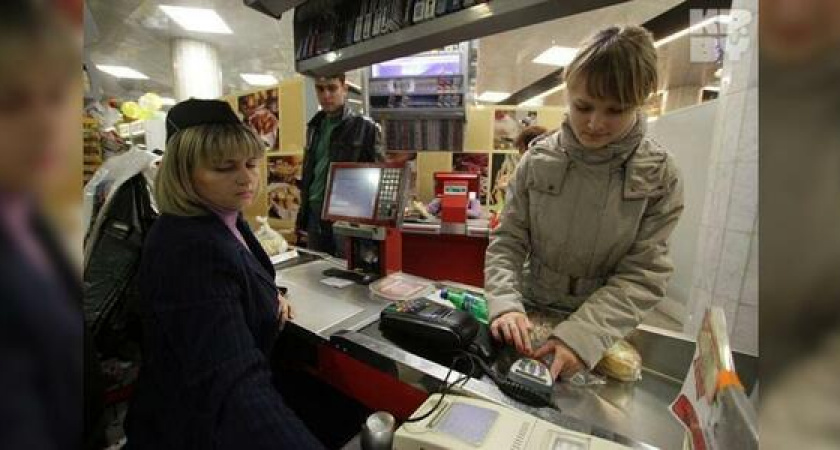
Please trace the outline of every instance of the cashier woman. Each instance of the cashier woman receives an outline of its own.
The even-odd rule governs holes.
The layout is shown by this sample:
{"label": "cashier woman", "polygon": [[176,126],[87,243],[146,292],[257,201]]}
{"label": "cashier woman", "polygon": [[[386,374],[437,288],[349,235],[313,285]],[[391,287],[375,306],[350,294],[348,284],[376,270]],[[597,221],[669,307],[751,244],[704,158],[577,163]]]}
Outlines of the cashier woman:
{"label": "cashier woman", "polygon": [[[681,176],[672,156],[646,134],[647,120],[640,107],[657,87],[657,57],[650,34],[642,28],[630,26],[603,29],[585,42],[565,71],[569,112],[560,129],[535,140],[521,160],[510,183],[500,225],[493,231],[486,258],[485,280],[493,336],[515,347],[520,353],[549,361],[553,376],[566,378],[581,370],[593,368],[610,346],[633,330],[664,295],[672,268],[667,242],[684,208]],[[556,326],[546,344],[533,349],[529,335],[532,325],[525,313],[525,302],[573,311],[569,318]]]}
{"label": "cashier woman", "polygon": [[258,162],[265,148],[259,137],[243,125],[226,102],[214,100],[188,100],[175,105],[167,115],[167,148],[155,182],[155,197],[161,216],[155,221],[144,244],[138,280],[143,328],[143,362],[136,390],[125,421],[127,449],[276,449],[280,448],[313,449],[323,448],[284,402],[274,385],[269,356],[281,324],[293,317],[288,302],[278,294],[273,265],[241,215],[242,209],[251,204],[256,190],[260,188]]}

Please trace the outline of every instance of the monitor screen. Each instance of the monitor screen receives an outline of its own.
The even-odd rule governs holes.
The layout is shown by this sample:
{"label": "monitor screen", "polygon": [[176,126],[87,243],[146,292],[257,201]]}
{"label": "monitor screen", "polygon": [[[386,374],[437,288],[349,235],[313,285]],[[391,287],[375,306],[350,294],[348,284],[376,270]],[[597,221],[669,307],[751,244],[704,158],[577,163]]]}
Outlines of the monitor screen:
{"label": "monitor screen", "polygon": [[339,216],[351,218],[373,219],[375,215],[375,209],[381,174],[381,168],[362,167],[364,168],[338,168],[334,170],[326,214],[332,216]]}

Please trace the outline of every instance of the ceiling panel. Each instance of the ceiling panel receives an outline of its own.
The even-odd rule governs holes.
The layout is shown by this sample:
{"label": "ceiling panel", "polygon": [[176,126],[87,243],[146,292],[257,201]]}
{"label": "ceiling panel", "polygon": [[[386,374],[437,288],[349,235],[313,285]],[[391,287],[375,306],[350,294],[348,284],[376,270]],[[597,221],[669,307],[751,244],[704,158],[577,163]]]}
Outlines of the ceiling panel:
{"label": "ceiling panel", "polygon": [[[287,13],[278,21],[246,7],[238,0],[88,0],[87,4],[98,31],[96,41],[86,41],[87,56],[95,64],[127,65],[149,76],[150,80],[118,80],[106,74],[101,75],[101,83],[107,94],[131,99],[151,90],[170,97],[173,93],[172,82],[171,41],[184,36],[213,43],[218,49],[223,72],[224,93],[256,89],[243,82],[238,74],[246,72],[271,73],[280,80],[294,75],[292,13]],[[556,69],[530,62],[539,54],[552,45],[575,47],[586,37],[598,29],[611,24],[641,24],[678,4],[682,0],[633,0],[626,3],[514,30],[480,39],[476,92],[486,91],[515,92]],[[661,68],[664,82],[672,86],[706,84],[715,70],[709,65],[688,62],[688,39],[681,39],[661,49]],[[213,8],[233,30],[232,36],[187,32],[171,21],[160,9],[159,5],[170,5]],[[359,73],[351,73],[349,78],[360,84]]]}
{"label": "ceiling panel", "polygon": [[[295,75],[292,48],[292,14],[286,14],[279,22],[244,6],[240,0],[88,0],[87,4],[99,30],[98,40],[86,43],[86,50],[93,64],[114,64],[127,65],[148,75],[151,79],[147,81],[116,80],[103,74],[103,84],[112,94],[132,96],[153,89],[164,95],[172,95],[172,78],[171,43],[174,38],[193,38],[214,44],[218,50],[223,73],[224,89],[225,93],[254,89],[242,81],[239,74],[244,72],[271,73],[280,80]],[[171,5],[210,8],[215,10],[233,31],[232,35],[187,32],[170,20],[160,9],[159,5]]]}

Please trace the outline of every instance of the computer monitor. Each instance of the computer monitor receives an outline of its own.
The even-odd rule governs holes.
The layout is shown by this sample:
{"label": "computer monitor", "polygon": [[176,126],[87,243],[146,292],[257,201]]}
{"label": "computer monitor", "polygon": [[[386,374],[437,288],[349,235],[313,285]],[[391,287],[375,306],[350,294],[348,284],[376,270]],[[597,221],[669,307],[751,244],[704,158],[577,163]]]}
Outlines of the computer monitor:
{"label": "computer monitor", "polygon": [[403,163],[334,163],[331,165],[322,218],[329,221],[341,221],[359,224],[391,226],[396,224],[402,212],[406,182],[405,167]]}

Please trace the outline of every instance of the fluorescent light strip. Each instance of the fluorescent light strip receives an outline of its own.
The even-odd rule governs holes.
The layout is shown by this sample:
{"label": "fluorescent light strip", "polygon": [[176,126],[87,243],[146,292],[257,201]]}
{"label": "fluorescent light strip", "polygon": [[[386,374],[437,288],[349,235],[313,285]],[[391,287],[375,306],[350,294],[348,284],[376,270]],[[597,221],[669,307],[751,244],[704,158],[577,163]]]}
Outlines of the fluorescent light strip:
{"label": "fluorescent light strip", "polygon": [[196,32],[219,34],[232,34],[233,32],[217,12],[211,9],[164,5],[159,5],[160,9],[179,25],[186,30]]}
{"label": "fluorescent light strip", "polygon": [[145,80],[150,78],[148,76],[136,70],[126,66],[106,65],[96,65],[97,69],[118,78],[131,79]]}
{"label": "fluorescent light strip", "polygon": [[568,65],[574,58],[578,50],[575,48],[555,46],[552,46],[532,60],[533,63],[561,67]]}
{"label": "fluorescent light strip", "polygon": [[273,86],[278,84],[278,80],[273,75],[269,74],[252,74],[244,73],[240,74],[241,78],[247,83],[254,86]]}
{"label": "fluorescent light strip", "polygon": [[501,92],[493,91],[486,91],[479,95],[477,99],[480,101],[486,102],[497,103],[502,101],[506,99],[510,96],[510,93]]}
{"label": "fluorescent light strip", "polygon": [[724,23],[729,23],[731,17],[727,16],[719,15],[704,20],[666,37],[655,42],[654,47],[658,48],[684,36],[694,31],[705,27],[715,22]]}

